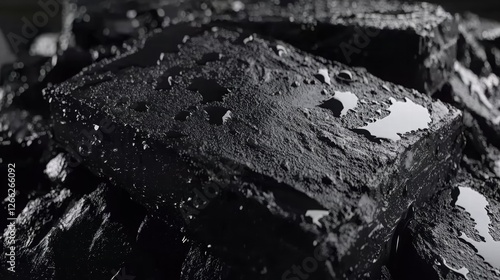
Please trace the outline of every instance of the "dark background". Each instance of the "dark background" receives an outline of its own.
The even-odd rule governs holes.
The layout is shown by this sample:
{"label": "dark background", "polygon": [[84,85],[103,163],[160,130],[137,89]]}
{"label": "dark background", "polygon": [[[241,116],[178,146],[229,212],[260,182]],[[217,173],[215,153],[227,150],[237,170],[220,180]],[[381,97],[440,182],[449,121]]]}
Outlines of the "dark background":
{"label": "dark background", "polygon": [[[21,20],[25,15],[30,20],[35,12],[42,10],[41,9],[37,1],[59,1],[57,0],[0,0],[0,28],[6,36],[10,31],[20,35],[20,29],[23,24]],[[485,17],[500,21],[500,0],[427,0],[430,2],[443,5],[448,11],[452,12],[471,11]],[[60,24],[60,17],[55,17],[50,19],[50,23],[40,31],[43,32],[57,31]],[[412,0],[406,0],[410,2]]]}

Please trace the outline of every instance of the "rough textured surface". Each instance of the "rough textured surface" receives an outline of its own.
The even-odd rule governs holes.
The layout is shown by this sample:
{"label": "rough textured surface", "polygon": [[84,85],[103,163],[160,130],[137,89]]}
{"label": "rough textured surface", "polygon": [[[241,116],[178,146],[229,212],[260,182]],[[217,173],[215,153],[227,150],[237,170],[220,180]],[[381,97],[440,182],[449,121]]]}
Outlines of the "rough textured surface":
{"label": "rough textured surface", "polygon": [[[328,1],[281,1],[279,5],[271,1],[266,2],[256,1],[241,1],[242,5],[229,4],[223,1],[213,3],[216,11],[214,18],[220,18],[232,25],[244,26],[289,42],[300,48],[331,59],[352,65],[365,67],[372,73],[386,80],[432,94],[443,85],[451,72],[456,51],[457,35],[457,26],[453,17],[438,6],[424,3],[401,3],[393,1]],[[221,16],[219,11],[230,10],[236,11],[226,16]]]}
{"label": "rough textured surface", "polygon": [[[132,248],[140,221],[145,216],[142,210],[127,198],[123,191],[100,184],[92,193],[82,195],[65,188],[52,190],[47,194],[29,202],[16,221],[16,245],[19,249],[17,258],[16,279],[109,279],[115,274],[112,270],[118,270]],[[9,273],[6,269],[2,263],[2,273]],[[93,182],[89,181],[87,187],[92,189]],[[7,236],[3,235],[3,241],[7,240]]]}
{"label": "rough textured surface", "polygon": [[245,278],[243,273],[235,271],[234,269],[222,260],[210,254],[209,249],[198,244],[193,244],[187,254],[182,267],[181,280],[189,280],[193,279],[202,280],[225,280],[234,279],[236,280],[251,279],[251,277]]}
{"label": "rough textured surface", "polygon": [[451,97],[450,103],[454,103],[465,111],[465,124],[467,128],[468,147],[466,151],[469,156],[481,160],[493,172],[500,176],[500,89],[500,80],[495,74],[491,74],[487,77],[479,77],[458,62],[455,65],[455,73],[449,81],[449,85],[444,88],[440,95]]}
{"label": "rough textured surface", "polygon": [[[439,102],[434,102],[416,92],[381,81],[366,72],[305,55],[284,43],[264,40],[249,34],[210,28],[179,25],[169,28],[146,41],[144,49],[93,66],[50,93],[56,136],[96,172],[127,188],[134,197],[154,213],[186,223],[191,234],[213,246],[215,253],[254,272],[267,271],[266,277],[278,277],[292,265],[312,256],[315,246],[326,258],[315,273],[339,277],[352,277],[370,270],[371,260],[380,258],[383,251],[379,246],[387,239],[400,216],[410,204],[429,194],[445,179],[461,148],[461,113]],[[375,140],[364,136],[358,128],[377,119],[387,117],[390,97],[400,101],[406,98],[427,108],[431,118],[429,129],[406,134],[397,142]],[[359,98],[359,104],[342,117],[335,117],[335,106],[325,109],[320,106],[336,96],[349,91]],[[305,216],[308,210],[326,210],[330,213],[319,224]],[[317,77],[318,69],[328,69],[330,85]],[[213,197],[208,206],[196,196],[202,192]],[[247,229],[250,223],[255,230],[250,233]],[[212,194],[217,187],[222,194]]]}
{"label": "rough textured surface", "polygon": [[[401,279],[498,279],[500,275],[499,269],[491,266],[477,253],[475,247],[460,238],[463,233],[480,243],[485,241],[482,233],[476,230],[478,222],[474,220],[478,215],[471,216],[470,210],[457,205],[457,198],[460,194],[459,188],[470,188],[485,196],[489,204],[488,211],[491,220],[490,233],[497,241],[500,236],[500,218],[499,214],[500,182],[496,179],[480,179],[462,170],[458,177],[451,183],[450,187],[440,193],[426,204],[426,211],[416,211],[414,218],[408,222],[408,226],[399,232],[399,246],[395,256],[394,275]],[[489,244],[493,251],[499,246],[500,242]],[[480,205],[479,200],[476,204]]]}
{"label": "rough textured surface", "polygon": [[[496,21],[481,18],[476,15],[472,14],[465,14],[463,17],[462,24],[463,28],[468,32],[469,36],[473,38],[480,43],[486,55],[488,63],[490,64],[492,69],[495,74],[500,75],[500,23]],[[482,60],[482,53],[481,58]]]}
{"label": "rough textured surface", "polygon": [[[39,116],[34,116],[26,111],[22,110],[3,110],[0,114],[0,168],[3,172],[7,172],[9,164],[14,164],[18,172],[24,175],[17,178],[16,213],[19,213],[24,207],[28,200],[38,193],[45,193],[50,187],[50,183],[45,177],[43,173],[44,166],[50,159],[52,152],[50,145],[52,143],[49,128],[49,124]],[[2,219],[0,225],[3,229],[7,219],[7,210],[0,214]],[[6,180],[0,184],[6,191],[8,182]],[[1,207],[7,207],[8,201],[2,199]]]}

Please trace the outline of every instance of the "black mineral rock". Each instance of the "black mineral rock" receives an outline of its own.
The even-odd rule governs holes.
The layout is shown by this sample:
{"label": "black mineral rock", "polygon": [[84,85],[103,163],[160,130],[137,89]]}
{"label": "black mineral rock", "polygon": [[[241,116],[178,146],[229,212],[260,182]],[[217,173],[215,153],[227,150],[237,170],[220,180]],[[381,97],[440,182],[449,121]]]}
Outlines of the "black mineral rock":
{"label": "black mineral rock", "polygon": [[[96,173],[126,188],[135,199],[156,215],[185,226],[189,236],[211,246],[214,254],[238,269],[270,279],[296,273],[294,267],[317,267],[309,273],[315,277],[350,278],[369,275],[384,256],[384,242],[391,234],[403,212],[435,192],[459,158],[461,147],[461,115],[459,111],[414,91],[378,79],[364,71],[306,54],[285,43],[256,36],[244,45],[239,39],[251,35],[210,25],[196,26],[179,23],[138,42],[129,53],[94,65],[48,93],[51,102],[56,138]],[[173,68],[183,68],[182,74],[174,75],[172,89],[158,89],[153,85]],[[294,87],[292,82],[314,79],[320,69],[327,69],[332,83],[301,83]],[[320,105],[331,99],[339,101],[340,116]],[[197,62],[209,53],[223,53],[224,57],[201,65]],[[333,76],[350,71],[352,81],[334,81]],[[189,118],[176,119],[177,114],[186,111],[191,113]],[[273,49],[277,44],[285,51],[278,54]],[[221,111],[211,116],[214,107]],[[328,88],[327,96],[321,93]]]}

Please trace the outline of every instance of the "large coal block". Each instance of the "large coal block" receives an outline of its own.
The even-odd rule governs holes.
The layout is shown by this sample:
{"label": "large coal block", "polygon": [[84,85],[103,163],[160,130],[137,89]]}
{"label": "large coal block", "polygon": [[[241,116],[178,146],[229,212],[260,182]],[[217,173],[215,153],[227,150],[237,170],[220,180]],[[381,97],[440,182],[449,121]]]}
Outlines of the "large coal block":
{"label": "large coal block", "polygon": [[95,172],[127,188],[134,198],[152,212],[170,222],[184,224],[192,237],[212,246],[214,253],[260,277],[281,277],[283,273],[294,274],[293,266],[314,261],[318,267],[309,273],[315,277],[357,277],[378,267],[374,262],[383,258],[385,243],[400,217],[410,204],[425,199],[441,185],[458,159],[462,143],[461,115],[459,111],[411,90],[379,80],[361,69],[356,69],[305,54],[282,42],[262,39],[249,33],[226,30],[216,26],[195,26],[179,24],[153,35],[126,54],[94,65],[50,92],[56,138]]}

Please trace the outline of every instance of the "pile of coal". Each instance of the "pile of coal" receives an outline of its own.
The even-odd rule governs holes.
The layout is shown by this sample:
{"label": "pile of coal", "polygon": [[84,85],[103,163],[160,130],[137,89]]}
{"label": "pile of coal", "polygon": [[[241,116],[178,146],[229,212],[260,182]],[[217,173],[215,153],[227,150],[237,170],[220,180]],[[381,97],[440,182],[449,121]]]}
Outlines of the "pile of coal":
{"label": "pile of coal", "polygon": [[[498,212],[500,165],[500,56],[497,23],[470,14],[452,15],[436,5],[379,1],[229,1],[66,0],[62,14],[62,29],[57,33],[40,33],[28,49],[14,55],[9,51],[0,51],[0,165],[4,171],[11,162],[17,165],[16,236],[17,264],[15,276],[21,279],[243,279],[493,279],[499,277],[500,223]],[[3,261],[0,279],[13,278]],[[11,233],[7,227],[0,240],[5,246]]]}

